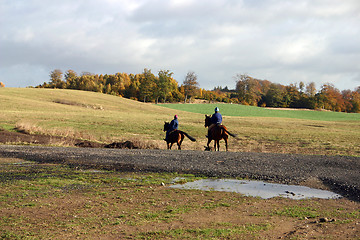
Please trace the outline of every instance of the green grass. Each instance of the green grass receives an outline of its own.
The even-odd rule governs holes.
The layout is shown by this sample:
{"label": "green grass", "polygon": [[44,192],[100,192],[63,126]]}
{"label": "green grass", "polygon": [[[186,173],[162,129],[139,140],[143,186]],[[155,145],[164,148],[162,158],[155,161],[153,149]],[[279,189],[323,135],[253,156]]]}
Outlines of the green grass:
{"label": "green grass", "polygon": [[240,236],[245,239],[246,237],[251,239],[255,237],[257,232],[264,231],[271,229],[271,224],[249,224],[242,226],[231,226],[231,223],[230,226],[226,228],[200,228],[180,229],[164,231],[156,231],[143,233],[139,233],[139,237],[143,239],[169,239],[167,238],[176,239],[235,239]]}
{"label": "green grass", "polygon": [[[0,158],[0,225],[0,239],[92,239],[96,238],[119,239],[265,239],[273,234],[275,229],[285,222],[293,223],[295,229],[310,217],[312,222],[322,217],[336,220],[336,222],[323,223],[331,229],[339,227],[335,232],[343,232],[351,237],[357,234],[353,230],[360,218],[359,203],[342,199],[331,200],[317,199],[308,199],[299,201],[279,198],[263,200],[259,198],[247,197],[237,193],[195,190],[183,190],[168,188],[175,178],[195,179],[194,175],[170,173],[138,173],[114,171],[94,171],[87,169],[70,167],[62,164],[50,164],[30,163],[17,159],[8,159]],[[323,226],[313,223],[314,231],[323,230]],[[323,233],[326,238],[332,237],[332,232]],[[290,232],[286,227],[283,232]],[[294,236],[301,236],[301,231]]]}
{"label": "green grass", "polygon": [[331,121],[360,121],[360,114],[354,113],[328,112],[330,111],[318,111],[300,110],[302,109],[294,110],[281,110],[262,108],[258,107],[241,105],[237,104],[227,104],[222,103],[218,104],[161,104],[161,106],[172,109],[177,110],[186,111],[194,113],[207,114],[213,114],[215,107],[219,107],[221,113],[225,116],[250,117],[266,117],[287,118],[304,119],[308,120]]}
{"label": "green grass", "polygon": [[320,215],[316,209],[308,207],[300,206],[293,206],[291,207],[286,207],[280,210],[277,210],[273,213],[276,215],[290,217],[303,219],[308,218],[312,218],[319,217]]}
{"label": "green grass", "polygon": [[[143,103],[115,96],[91,92],[72,90],[20,88],[0,88],[0,128],[13,131],[16,125],[29,126],[40,133],[77,136],[84,139],[94,140],[106,143],[129,140],[150,141],[150,145],[160,148],[165,148],[163,127],[164,121],[170,121],[175,113],[179,115],[180,129],[186,132],[198,140],[194,143],[185,138],[181,149],[203,150],[207,142],[206,136],[207,130],[204,126],[204,114],[211,114],[217,105],[224,117],[223,122],[230,131],[238,135],[238,139],[229,138],[229,151],[258,152],[269,152],[315,154],[331,154],[360,155],[360,114],[353,114],[330,112],[323,112],[300,110],[277,110],[232,104],[159,104]],[[225,149],[222,141],[220,148]]]}

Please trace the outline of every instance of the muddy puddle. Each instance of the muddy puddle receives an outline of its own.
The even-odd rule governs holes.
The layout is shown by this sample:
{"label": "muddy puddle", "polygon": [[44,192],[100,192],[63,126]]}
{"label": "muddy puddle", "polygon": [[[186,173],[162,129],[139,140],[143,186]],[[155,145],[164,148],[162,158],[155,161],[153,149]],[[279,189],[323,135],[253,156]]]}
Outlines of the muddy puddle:
{"label": "muddy puddle", "polygon": [[[276,197],[281,197],[294,199],[298,200],[302,199],[311,198],[334,199],[341,198],[342,196],[333,192],[329,191],[316,189],[303,186],[269,183],[261,181],[240,180],[230,179],[203,179],[192,182],[188,182],[183,184],[177,184],[170,186],[171,188],[184,189],[193,189],[209,191],[217,191],[234,192],[243,194],[247,196],[259,197],[265,199]],[[175,179],[173,183],[179,182],[179,179]]]}

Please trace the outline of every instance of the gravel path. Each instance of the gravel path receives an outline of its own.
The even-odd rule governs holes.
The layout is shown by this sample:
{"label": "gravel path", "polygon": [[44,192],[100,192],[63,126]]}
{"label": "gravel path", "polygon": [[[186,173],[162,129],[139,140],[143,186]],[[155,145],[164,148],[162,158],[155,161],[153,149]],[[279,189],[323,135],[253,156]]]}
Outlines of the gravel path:
{"label": "gravel path", "polygon": [[284,183],[298,184],[309,179],[317,178],[333,191],[356,201],[360,201],[360,157],[281,154],[229,152],[218,152],[151,150],[84,148],[74,148],[52,147],[0,145],[0,157],[11,157],[42,162],[64,163],[94,167],[120,170],[125,171],[158,171],[192,173],[215,177],[238,177]]}

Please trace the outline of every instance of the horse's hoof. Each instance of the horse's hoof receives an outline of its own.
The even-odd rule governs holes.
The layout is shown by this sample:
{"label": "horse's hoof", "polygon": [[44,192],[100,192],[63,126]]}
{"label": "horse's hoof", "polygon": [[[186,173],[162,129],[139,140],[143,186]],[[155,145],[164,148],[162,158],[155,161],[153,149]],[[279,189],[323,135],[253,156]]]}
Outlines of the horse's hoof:
{"label": "horse's hoof", "polygon": [[211,151],[211,147],[209,147],[205,146],[204,149],[205,147],[204,151]]}

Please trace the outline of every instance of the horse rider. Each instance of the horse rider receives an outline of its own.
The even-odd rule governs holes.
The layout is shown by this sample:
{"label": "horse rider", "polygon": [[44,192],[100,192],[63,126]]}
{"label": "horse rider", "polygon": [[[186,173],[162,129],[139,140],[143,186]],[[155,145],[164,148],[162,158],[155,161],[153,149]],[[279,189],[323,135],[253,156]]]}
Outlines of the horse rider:
{"label": "horse rider", "polygon": [[213,127],[217,125],[221,125],[222,121],[222,116],[219,112],[219,108],[217,106],[215,109],[215,113],[212,115],[211,120],[211,124],[208,128],[208,136],[206,137],[210,138],[211,136],[211,130]]}
{"label": "horse rider", "polygon": [[167,141],[170,133],[173,131],[178,129],[179,124],[178,120],[178,116],[176,115],[174,115],[174,118],[170,123],[168,130],[166,132],[166,138],[163,140]]}

